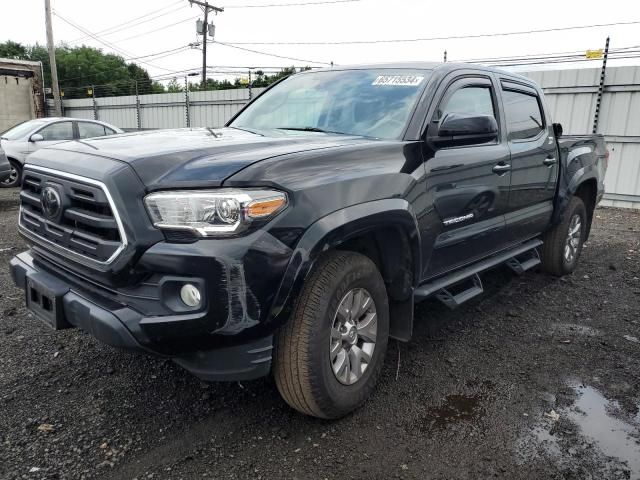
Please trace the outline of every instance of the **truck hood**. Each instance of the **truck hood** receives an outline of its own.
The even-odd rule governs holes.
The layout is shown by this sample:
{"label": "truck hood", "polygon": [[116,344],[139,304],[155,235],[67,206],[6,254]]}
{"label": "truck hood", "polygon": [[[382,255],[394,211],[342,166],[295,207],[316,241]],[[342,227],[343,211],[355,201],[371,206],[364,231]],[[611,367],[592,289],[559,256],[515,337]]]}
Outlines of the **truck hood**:
{"label": "truck hood", "polygon": [[189,129],[162,130],[124,134],[85,140],[65,142],[43,149],[49,151],[48,156],[52,155],[54,150],[101,156],[127,163],[132,167],[148,189],[170,188],[196,186],[220,186],[225,179],[255,162],[284,155],[337,147],[347,144],[370,142],[374,140],[359,137],[309,132],[273,131],[254,133],[233,128],[209,129]]}

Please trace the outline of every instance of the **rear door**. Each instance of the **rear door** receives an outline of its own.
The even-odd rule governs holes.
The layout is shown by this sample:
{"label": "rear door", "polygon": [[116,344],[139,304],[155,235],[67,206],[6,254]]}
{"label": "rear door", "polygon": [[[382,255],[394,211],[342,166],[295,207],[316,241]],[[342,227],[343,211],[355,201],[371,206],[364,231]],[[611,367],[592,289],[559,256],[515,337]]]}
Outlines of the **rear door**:
{"label": "rear door", "polygon": [[558,175],[558,161],[556,144],[550,119],[546,118],[545,112],[540,94],[530,86],[507,81],[503,79],[501,83],[501,95],[507,128],[508,143],[511,155],[511,186],[505,224],[513,241],[523,240],[538,235],[548,226],[551,218]]}
{"label": "rear door", "polygon": [[502,248],[508,241],[505,231],[505,218],[510,183],[509,150],[505,143],[497,93],[497,83],[489,74],[456,74],[441,86],[435,98],[440,98],[435,109],[429,113],[430,122],[427,131],[427,139],[437,135],[439,121],[451,113],[494,116],[499,126],[499,132],[496,139],[488,142],[447,147],[442,147],[429,141],[425,142],[425,161],[427,194],[435,209],[435,215],[430,215],[433,220],[426,227],[425,235],[432,238],[425,242],[425,257],[430,259],[425,271],[425,277],[431,277],[473,261]]}
{"label": "rear door", "polygon": [[98,123],[82,121],[77,121],[78,133],[78,139],[84,139],[98,137],[113,134],[113,132],[111,129],[107,129],[104,125]]}

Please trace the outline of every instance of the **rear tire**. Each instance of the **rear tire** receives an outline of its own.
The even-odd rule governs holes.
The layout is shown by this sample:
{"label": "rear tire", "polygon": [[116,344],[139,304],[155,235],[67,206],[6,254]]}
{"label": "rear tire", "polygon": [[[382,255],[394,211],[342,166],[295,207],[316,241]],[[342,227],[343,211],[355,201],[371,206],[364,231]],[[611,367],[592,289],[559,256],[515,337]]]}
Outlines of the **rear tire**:
{"label": "rear tire", "polygon": [[307,279],[290,319],[277,335],[275,346],[274,374],[277,387],[284,400],[293,408],[305,414],[321,418],[332,419],[342,417],[362,405],[374,390],[384,359],[388,340],[389,324],[388,301],[384,282],[374,263],[366,256],[354,252],[331,251],[321,258]]}
{"label": "rear tire", "polygon": [[576,267],[582,250],[586,235],[587,227],[587,218],[586,209],[582,200],[574,196],[567,207],[563,221],[545,234],[541,258],[543,270],[553,275],[560,276],[572,273]]}
{"label": "rear tire", "polygon": [[11,166],[11,172],[9,176],[4,181],[0,182],[0,187],[5,188],[11,188],[20,186],[21,181],[22,169],[22,165],[18,162],[10,158],[9,162]]}

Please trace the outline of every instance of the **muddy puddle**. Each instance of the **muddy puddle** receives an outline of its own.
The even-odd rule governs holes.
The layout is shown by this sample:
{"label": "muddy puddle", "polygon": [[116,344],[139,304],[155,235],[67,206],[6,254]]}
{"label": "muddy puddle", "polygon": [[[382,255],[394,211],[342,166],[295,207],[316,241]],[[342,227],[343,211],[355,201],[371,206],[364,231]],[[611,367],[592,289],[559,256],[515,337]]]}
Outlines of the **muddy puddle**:
{"label": "muddy puddle", "polygon": [[623,477],[632,480],[640,480],[640,412],[631,415],[624,412],[618,402],[609,400],[598,390],[590,386],[574,384],[570,386],[576,395],[573,405],[545,415],[542,421],[530,432],[533,440],[548,456],[557,459],[558,463],[567,464],[579,463],[583,452],[593,451],[602,459],[600,468],[616,476],[616,472],[624,473]]}
{"label": "muddy puddle", "polygon": [[483,415],[483,410],[481,405],[482,395],[450,395],[445,398],[443,403],[437,406],[430,407],[422,421],[421,430],[427,431],[433,428],[440,429],[445,429],[448,425],[459,422],[472,422]]}

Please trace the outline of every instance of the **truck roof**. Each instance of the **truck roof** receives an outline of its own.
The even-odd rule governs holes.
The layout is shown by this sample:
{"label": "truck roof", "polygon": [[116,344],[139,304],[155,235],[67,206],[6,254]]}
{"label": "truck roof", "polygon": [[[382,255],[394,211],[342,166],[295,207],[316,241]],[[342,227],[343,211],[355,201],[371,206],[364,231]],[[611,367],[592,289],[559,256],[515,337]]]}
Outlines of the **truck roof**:
{"label": "truck roof", "polygon": [[377,69],[416,69],[445,72],[471,68],[496,73],[530,83],[534,83],[530,78],[502,69],[479,64],[467,63],[443,62],[424,62],[416,61],[414,62],[395,62],[366,64],[344,65],[311,70],[315,72],[321,71],[352,70]]}

